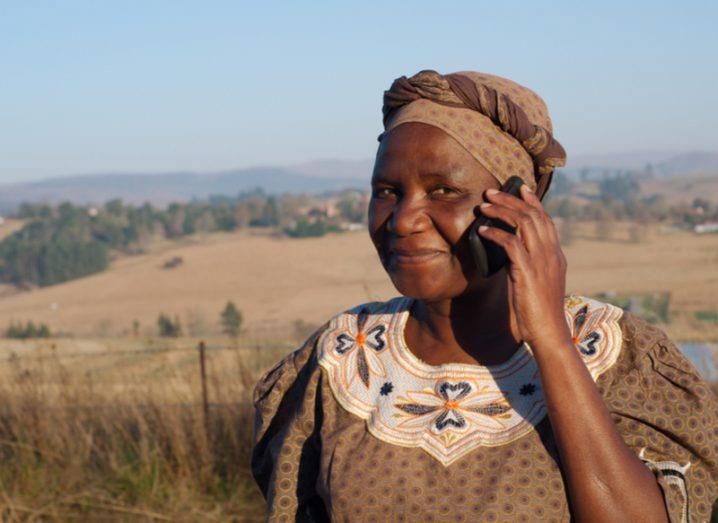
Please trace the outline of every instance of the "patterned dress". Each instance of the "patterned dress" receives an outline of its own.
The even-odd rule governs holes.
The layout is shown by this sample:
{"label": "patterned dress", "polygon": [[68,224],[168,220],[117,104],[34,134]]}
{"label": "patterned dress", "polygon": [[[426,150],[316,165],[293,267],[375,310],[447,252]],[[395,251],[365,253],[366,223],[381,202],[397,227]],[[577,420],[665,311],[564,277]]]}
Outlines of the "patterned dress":
{"label": "patterned dress", "polygon": [[[524,343],[509,360],[494,367],[452,363],[434,366],[421,361],[407,347],[403,334],[412,299],[400,296],[389,301],[364,304],[335,316],[297,349],[264,374],[253,392],[256,415],[252,471],[267,500],[269,521],[569,521],[571,517],[558,452],[549,421],[538,370],[529,345]],[[565,313],[577,350],[594,379],[624,440],[656,475],[672,522],[709,521],[712,503],[718,495],[718,401],[697,371],[660,329],[615,306],[580,296],[565,298]]]}

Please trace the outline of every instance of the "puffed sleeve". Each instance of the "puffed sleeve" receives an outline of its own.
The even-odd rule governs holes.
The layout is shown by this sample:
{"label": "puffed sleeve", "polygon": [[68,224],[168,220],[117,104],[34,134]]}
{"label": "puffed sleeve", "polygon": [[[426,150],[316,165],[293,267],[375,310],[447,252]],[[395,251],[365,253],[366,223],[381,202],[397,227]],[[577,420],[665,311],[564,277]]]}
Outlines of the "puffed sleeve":
{"label": "puffed sleeve", "polygon": [[604,398],[624,440],[653,472],[662,491],[671,522],[706,522],[710,520],[712,506],[718,494],[718,401],[709,386],[694,367],[662,330],[629,313],[625,313],[622,319],[623,343],[622,352],[609,382],[602,383]]}
{"label": "puffed sleeve", "polygon": [[254,389],[253,398],[255,413],[253,444],[251,463],[252,474],[267,502],[267,521],[328,521],[323,503],[315,489],[317,477],[320,443],[318,435],[321,412],[317,412],[317,391],[321,373],[317,360],[316,343],[326,325],[316,332],[298,349],[277,363],[260,378]]}

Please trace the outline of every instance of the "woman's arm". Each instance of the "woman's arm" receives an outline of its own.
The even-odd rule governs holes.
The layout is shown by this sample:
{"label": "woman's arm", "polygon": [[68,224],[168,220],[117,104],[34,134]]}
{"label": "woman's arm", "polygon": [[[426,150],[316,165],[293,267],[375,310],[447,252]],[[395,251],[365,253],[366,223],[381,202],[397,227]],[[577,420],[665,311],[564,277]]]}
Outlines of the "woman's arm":
{"label": "woman's arm", "polygon": [[653,522],[668,521],[664,500],[654,475],[624,442],[590,374],[571,341],[551,340],[548,336],[543,340],[536,341],[532,346],[539,368],[545,399],[552,428],[559,450],[561,466],[566,478],[572,512],[578,521],[642,521]]}
{"label": "woman's arm", "polygon": [[537,196],[523,185],[520,199],[508,194],[490,190],[486,192],[489,205],[482,204],[482,213],[518,227],[515,235],[491,226],[480,231],[482,235],[504,247],[510,260],[508,271],[513,317],[522,339],[530,345],[538,365],[552,429],[558,446],[562,469],[565,475],[573,516],[579,521],[668,521],[664,500],[654,475],[624,442],[615,425],[599,391],[573,344],[564,313],[566,262],[552,221],[543,209]]}

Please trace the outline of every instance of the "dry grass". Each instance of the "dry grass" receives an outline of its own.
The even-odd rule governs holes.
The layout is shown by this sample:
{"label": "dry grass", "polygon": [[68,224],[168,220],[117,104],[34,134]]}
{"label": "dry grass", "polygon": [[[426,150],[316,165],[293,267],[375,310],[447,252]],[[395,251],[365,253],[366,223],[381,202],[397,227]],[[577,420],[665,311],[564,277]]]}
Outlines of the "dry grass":
{"label": "dry grass", "polygon": [[669,231],[654,225],[645,228],[641,233],[642,242],[630,242],[630,230],[633,224],[616,222],[611,224],[609,239],[599,240],[595,235],[596,225],[591,223],[580,224],[576,233],[576,240],[565,248],[568,264],[567,288],[569,292],[587,295],[611,290],[620,293],[647,293],[667,291],[671,293],[671,322],[660,326],[676,341],[705,341],[718,340],[718,325],[694,319],[694,312],[701,310],[718,310],[718,234],[703,234]]}
{"label": "dry grass", "polygon": [[254,348],[208,345],[207,357],[210,415],[205,419],[201,398],[197,353],[193,343],[171,344],[155,342],[148,352],[131,341],[120,347],[118,342],[102,349],[99,343],[75,344],[60,340],[56,341],[16,343],[2,354],[7,356],[0,381],[0,511],[3,521],[90,520],[255,521],[263,518],[263,504],[248,471],[253,413],[250,394],[259,370],[286,353],[287,347],[258,351]]}
{"label": "dry grass", "polygon": [[0,240],[16,231],[21,229],[25,225],[25,220],[5,218],[0,226]]}

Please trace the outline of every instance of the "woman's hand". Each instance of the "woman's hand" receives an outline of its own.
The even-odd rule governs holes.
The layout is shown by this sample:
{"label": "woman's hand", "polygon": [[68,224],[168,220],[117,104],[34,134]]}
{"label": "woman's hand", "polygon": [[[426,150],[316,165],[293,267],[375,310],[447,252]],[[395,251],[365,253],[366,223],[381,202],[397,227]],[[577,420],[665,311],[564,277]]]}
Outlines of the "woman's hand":
{"label": "woman's hand", "polygon": [[509,290],[519,330],[523,340],[532,346],[563,346],[567,343],[572,344],[570,331],[565,319],[564,307],[565,284],[567,263],[559,243],[555,226],[536,195],[525,183],[521,188],[521,198],[493,189],[486,190],[488,202],[480,205],[482,214],[492,218],[497,218],[517,229],[515,235],[495,227],[480,227],[479,234],[504,248],[510,261],[507,267],[509,278]]}

